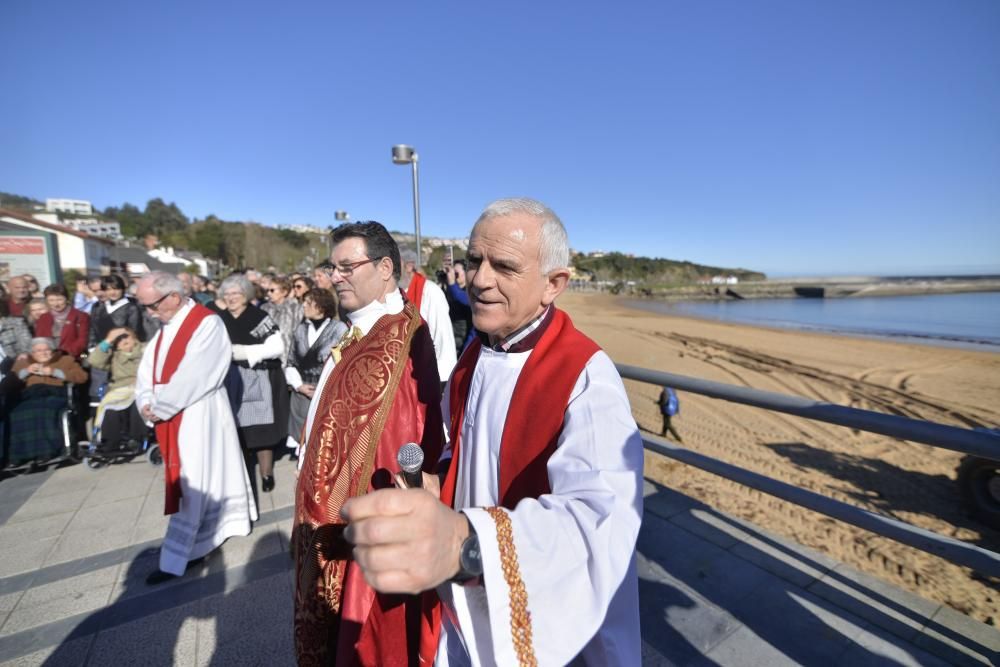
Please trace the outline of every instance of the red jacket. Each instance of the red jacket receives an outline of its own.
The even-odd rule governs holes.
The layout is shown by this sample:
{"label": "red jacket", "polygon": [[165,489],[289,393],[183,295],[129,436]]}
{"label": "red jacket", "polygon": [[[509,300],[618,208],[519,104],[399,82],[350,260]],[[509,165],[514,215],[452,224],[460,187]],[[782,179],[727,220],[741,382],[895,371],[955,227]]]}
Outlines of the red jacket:
{"label": "red jacket", "polygon": [[[58,348],[78,359],[87,348],[90,322],[89,315],[71,307],[59,339],[56,344]],[[35,324],[35,337],[53,337],[52,333],[54,321],[53,313],[49,312],[40,317]]]}

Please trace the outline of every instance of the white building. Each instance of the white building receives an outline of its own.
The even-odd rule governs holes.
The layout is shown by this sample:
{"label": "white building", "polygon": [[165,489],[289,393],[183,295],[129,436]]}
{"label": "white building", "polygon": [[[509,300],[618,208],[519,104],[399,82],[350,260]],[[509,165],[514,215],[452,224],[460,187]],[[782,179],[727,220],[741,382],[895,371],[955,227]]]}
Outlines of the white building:
{"label": "white building", "polygon": [[46,211],[51,212],[61,212],[70,213],[78,215],[93,215],[93,210],[91,202],[85,200],[59,199],[50,198],[46,200]]}
{"label": "white building", "polygon": [[113,242],[81,232],[15,211],[3,210],[0,214],[0,220],[17,227],[54,233],[57,238],[58,251],[61,270],[75,269],[88,274],[100,274],[109,267],[111,251],[114,246]]}

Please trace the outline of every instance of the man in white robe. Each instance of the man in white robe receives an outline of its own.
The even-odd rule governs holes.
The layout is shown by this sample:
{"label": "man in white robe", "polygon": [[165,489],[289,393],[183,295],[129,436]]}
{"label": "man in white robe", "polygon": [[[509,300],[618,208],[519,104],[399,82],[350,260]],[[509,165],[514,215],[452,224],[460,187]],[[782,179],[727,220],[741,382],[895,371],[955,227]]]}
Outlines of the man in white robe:
{"label": "man in white robe", "polygon": [[445,603],[436,665],[586,664],[625,665],[641,664],[635,546],[642,515],[642,443],[620,378],[608,356],[577,330],[553,302],[568,282],[568,244],[562,224],[550,209],[530,199],[494,201],[477,221],[470,238],[468,279],[474,324],[481,337],[465,352],[449,383],[444,405],[444,421],[451,425],[449,449],[441,460],[452,459],[437,500],[436,478],[424,475],[424,490],[382,490],[348,501],[342,513],[350,523],[346,533],[367,581],[378,591],[410,593],[436,587]]}
{"label": "man in white robe", "polygon": [[[148,423],[163,425],[180,416],[176,442],[179,465],[179,505],[173,513],[160,552],[159,568],[146,579],[152,585],[183,575],[189,562],[202,558],[232,536],[244,536],[250,534],[251,522],[258,518],[229,400],[223,383],[232,358],[231,344],[221,319],[185,296],[182,282],[170,274],[155,272],[140,278],[136,295],[140,305],[163,324],[158,333],[149,341],[140,364],[136,385],[136,406]],[[165,460],[168,477],[168,514],[171,509],[170,460]],[[166,382],[164,373],[172,352],[174,365]],[[162,454],[166,444],[160,442]]]}
{"label": "man in white robe", "polygon": [[416,305],[421,316],[428,326],[433,342],[439,373],[442,383],[446,382],[457,362],[457,352],[455,347],[453,328],[450,316],[450,309],[445,294],[436,283],[416,271],[415,260],[406,258],[404,253],[400,287],[406,291],[408,299]]}

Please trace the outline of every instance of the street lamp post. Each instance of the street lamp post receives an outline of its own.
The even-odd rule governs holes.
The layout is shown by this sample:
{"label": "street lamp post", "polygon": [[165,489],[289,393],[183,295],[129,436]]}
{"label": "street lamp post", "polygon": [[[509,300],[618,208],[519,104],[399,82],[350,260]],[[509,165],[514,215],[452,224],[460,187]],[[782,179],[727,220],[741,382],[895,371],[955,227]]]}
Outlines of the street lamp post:
{"label": "street lamp post", "polygon": [[421,244],[419,198],[418,163],[418,155],[412,147],[407,145],[396,145],[392,147],[392,159],[394,164],[412,164],[413,193],[416,249],[416,269],[420,269],[422,264],[421,257]]}
{"label": "street lamp post", "polygon": [[[348,221],[350,217],[347,211],[339,210],[335,212],[335,219],[339,222],[343,222]],[[330,254],[332,254],[332,248],[333,244],[332,240],[333,226],[329,226],[328,229],[328,237],[327,237],[329,249]]]}

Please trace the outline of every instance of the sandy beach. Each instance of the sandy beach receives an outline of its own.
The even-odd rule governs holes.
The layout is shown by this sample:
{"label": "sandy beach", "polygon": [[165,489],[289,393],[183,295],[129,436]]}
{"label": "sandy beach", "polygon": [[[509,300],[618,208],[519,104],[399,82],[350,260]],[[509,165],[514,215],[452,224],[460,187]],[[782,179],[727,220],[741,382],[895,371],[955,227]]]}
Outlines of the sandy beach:
{"label": "sandy beach", "polygon": [[[597,294],[566,293],[558,303],[617,362],[954,425],[1000,428],[1000,354],[761,328],[661,315],[626,308],[613,296]],[[673,421],[688,448],[759,473],[995,551],[1000,551],[1000,534],[968,517],[962,508],[955,479],[960,453],[680,392],[681,412]],[[1000,597],[995,582],[986,581],[960,566],[682,464],[646,452],[647,477],[894,584],[950,606],[982,622],[1000,625]],[[659,434],[658,387],[626,381],[633,412],[640,427]]]}

